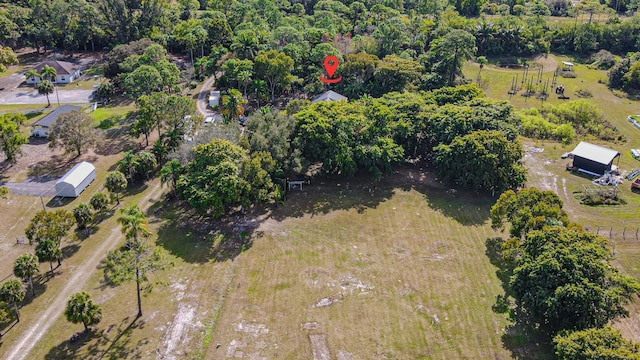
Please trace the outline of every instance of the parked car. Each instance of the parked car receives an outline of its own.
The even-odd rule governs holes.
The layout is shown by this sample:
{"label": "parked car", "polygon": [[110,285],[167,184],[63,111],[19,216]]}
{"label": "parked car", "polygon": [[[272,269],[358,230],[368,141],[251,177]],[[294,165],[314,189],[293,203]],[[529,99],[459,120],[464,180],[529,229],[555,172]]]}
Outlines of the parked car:
{"label": "parked car", "polygon": [[632,190],[633,188],[640,189],[640,178],[638,178],[631,184]]}

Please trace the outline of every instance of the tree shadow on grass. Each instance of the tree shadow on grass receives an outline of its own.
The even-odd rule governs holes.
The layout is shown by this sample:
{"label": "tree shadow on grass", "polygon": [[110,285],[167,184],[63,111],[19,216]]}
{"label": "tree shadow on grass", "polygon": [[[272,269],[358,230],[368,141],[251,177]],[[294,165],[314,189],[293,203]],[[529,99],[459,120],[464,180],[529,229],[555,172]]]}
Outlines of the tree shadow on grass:
{"label": "tree shadow on grass", "polygon": [[45,360],[51,360],[70,359],[79,358],[79,351],[89,342],[94,339],[102,336],[100,332],[91,329],[87,332],[74,333],[70,339],[64,341],[58,345],[53,347],[44,357]]}
{"label": "tree shadow on grass", "polygon": [[[74,359],[139,359],[143,359],[143,354],[137,349],[149,340],[141,340],[136,344],[131,344],[131,334],[135,329],[144,328],[145,321],[135,318],[131,322],[129,317],[122,320],[120,324],[112,324],[106,329],[101,331],[97,330],[91,330],[88,332],[74,333],[70,339],[65,341],[54,347],[45,356],[45,360]],[[114,338],[109,337],[115,329]]]}
{"label": "tree shadow on grass", "polygon": [[[228,218],[221,220],[215,220],[199,217],[189,211],[176,206],[167,209],[167,205],[162,202],[158,202],[147,211],[151,214],[160,215],[157,210],[162,210],[163,219],[168,220],[163,223],[158,231],[157,244],[163,247],[170,253],[190,263],[206,263],[212,259],[218,262],[235,259],[241,253],[251,248],[255,235],[255,229],[259,226],[259,222],[239,216],[231,222]],[[156,216],[150,216],[150,222],[158,221]],[[217,228],[213,230],[212,223]]]}
{"label": "tree shadow on grass", "polygon": [[136,140],[128,136],[130,125],[121,125],[123,126],[113,127],[104,131],[105,135],[104,139],[100,145],[95,151],[96,154],[105,156],[117,154],[125,151],[139,148],[139,145]]}

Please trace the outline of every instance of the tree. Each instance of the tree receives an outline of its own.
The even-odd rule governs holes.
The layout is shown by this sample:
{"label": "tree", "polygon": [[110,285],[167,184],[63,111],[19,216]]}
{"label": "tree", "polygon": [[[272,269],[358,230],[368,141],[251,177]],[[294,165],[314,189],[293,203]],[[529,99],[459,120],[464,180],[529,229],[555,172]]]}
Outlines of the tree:
{"label": "tree", "polygon": [[89,326],[97,324],[102,320],[102,311],[101,307],[93,302],[89,294],[85,292],[80,292],[71,296],[67,303],[64,313],[68,321],[76,324],[81,322],[84,327],[84,331],[88,332]]}
{"label": "tree", "polygon": [[4,186],[0,186],[0,198],[6,199],[8,194],[9,194],[9,190],[8,188]]}
{"label": "tree", "polygon": [[249,185],[239,174],[241,161],[246,156],[245,150],[232,144],[228,141],[220,139],[215,139],[207,144],[198,145],[193,149],[194,159],[186,165],[183,173],[179,178],[176,185],[178,195],[184,200],[188,201],[191,207],[201,214],[210,214],[215,217],[221,216],[231,207],[239,205],[245,201],[245,197],[248,192]]}
{"label": "tree", "polygon": [[15,164],[17,155],[21,153],[21,145],[28,143],[28,138],[20,133],[20,125],[27,121],[25,116],[21,114],[11,113],[0,115],[0,149],[5,155],[7,161]]}
{"label": "tree", "polygon": [[87,229],[87,225],[94,219],[95,215],[94,209],[90,205],[86,203],[82,203],[75,207],[72,211],[73,214],[79,229]]}
{"label": "tree", "polygon": [[541,191],[534,187],[528,187],[520,190],[516,192],[512,190],[507,191],[501,194],[496,203],[491,208],[490,212],[492,228],[497,229],[503,228],[506,221],[511,225],[510,231],[511,237],[520,238],[530,231],[540,229],[546,224],[560,224],[564,226],[568,226],[570,222],[566,213],[562,208],[562,202],[558,196],[552,191]]}
{"label": "tree", "polygon": [[133,99],[137,99],[140,95],[148,95],[155,91],[160,91],[163,86],[163,78],[159,71],[154,66],[148,65],[141,65],[124,77],[123,86],[126,91],[127,96]]}
{"label": "tree", "polygon": [[73,225],[75,221],[73,214],[67,210],[61,209],[54,211],[40,211],[34,216],[25,230],[25,234],[31,244],[35,242],[36,244],[47,240],[53,240],[60,246],[62,238],[66,236]]}
{"label": "tree", "polygon": [[141,151],[137,156],[139,160],[139,165],[137,171],[142,174],[144,174],[144,177],[148,179],[149,175],[154,172],[158,165],[155,155],[153,153],[146,151]]}
{"label": "tree", "polygon": [[62,251],[60,247],[56,241],[51,239],[47,239],[36,244],[35,253],[39,261],[42,262],[48,261],[50,264],[50,269],[51,277],[55,276],[54,275],[53,268],[53,261],[58,260],[59,264],[62,256]]}
{"label": "tree", "polygon": [[275,93],[277,88],[284,89],[291,84],[292,78],[290,73],[293,69],[294,64],[293,59],[284,53],[274,50],[259,52],[255,59],[254,64],[256,77],[265,80],[269,88],[271,102],[275,102]]}
{"label": "tree", "polygon": [[576,227],[566,228],[551,224],[537,230],[529,232],[518,248],[521,254],[516,260],[516,265],[509,283],[517,305],[524,313],[532,324],[551,335],[563,330],[582,330],[592,327],[602,327],[615,318],[628,315],[625,305],[632,301],[633,295],[640,292],[640,284],[633,278],[620,272],[608,262],[611,256],[607,247],[607,239]]}
{"label": "tree", "polygon": [[119,199],[119,194],[125,190],[128,184],[126,177],[122,172],[115,170],[117,171],[110,172],[107,176],[105,182],[105,186],[108,191],[116,194],[116,200],[118,205],[120,204]]}
{"label": "tree", "polygon": [[17,57],[11,48],[2,46],[0,44],[0,72],[2,72],[6,71],[7,67],[7,66],[19,63]]}
{"label": "tree", "polygon": [[259,45],[257,37],[253,30],[243,30],[238,33],[231,45],[231,50],[235,52],[237,56],[241,59],[253,59],[256,55],[258,53]]}
{"label": "tree", "polygon": [[562,332],[555,336],[553,340],[556,354],[560,360],[615,360],[619,359],[634,360],[640,359],[640,344],[627,340],[616,330],[609,326],[601,328],[595,328],[572,332]]}
{"label": "tree", "polygon": [[41,77],[45,80],[47,80],[53,82],[56,80],[57,76],[57,71],[52,67],[48,65],[45,65],[41,70]]}
{"label": "tree", "polygon": [[229,120],[237,120],[239,116],[244,114],[244,106],[242,106],[248,102],[244,99],[239,91],[235,89],[229,89],[226,94],[222,96],[221,103],[221,113]]}
{"label": "tree", "polygon": [[252,72],[248,70],[242,70],[238,75],[238,79],[237,77],[238,83],[242,85],[243,89],[243,95],[246,99],[247,95],[247,88],[252,78]]}
{"label": "tree", "polygon": [[16,277],[20,278],[29,282],[32,292],[32,294],[35,298],[35,289],[33,285],[33,276],[37,274],[39,271],[38,257],[35,255],[29,254],[25,254],[20,256],[15,260],[14,265],[13,272]]}
{"label": "tree", "polygon": [[109,197],[105,194],[101,192],[98,192],[91,197],[90,202],[91,207],[97,212],[100,213],[106,211],[110,203],[110,201]]}
{"label": "tree", "polygon": [[171,189],[171,193],[175,193],[176,189],[176,184],[178,179],[182,172],[182,167],[180,163],[176,160],[170,160],[161,168],[160,173],[160,179],[162,184],[169,184]]}
{"label": "tree", "polygon": [[48,103],[47,107],[51,106],[49,96],[49,94],[53,93],[54,89],[54,86],[52,82],[48,80],[45,80],[38,82],[36,86],[38,93],[42,95],[42,94],[46,95],[46,96]]}
{"label": "tree", "polygon": [[20,281],[13,279],[4,282],[0,288],[0,300],[13,305],[14,307],[16,317],[18,322],[20,321],[18,306],[18,303],[22,301],[25,298],[26,292],[23,285]]}
{"label": "tree", "polygon": [[89,148],[93,146],[97,146],[100,142],[102,137],[102,133],[93,127],[93,119],[84,112],[79,110],[61,114],[51,128],[49,137],[51,147],[63,147],[67,153],[75,153],[77,157]]}
{"label": "tree", "polygon": [[105,278],[114,285],[118,285],[123,282],[133,280],[136,282],[136,287],[138,311],[137,317],[142,317],[141,290],[142,283],[148,283],[146,290],[151,290],[147,272],[165,269],[169,264],[165,259],[165,254],[158,246],[151,252],[149,252],[149,246],[142,240],[150,235],[144,215],[137,205],[133,205],[129,207],[121,209],[122,216],[116,220],[122,226],[121,231],[125,235],[126,241],[125,245],[119,249],[108,252],[104,270]]}
{"label": "tree", "polygon": [[124,173],[129,181],[134,181],[137,176],[139,172],[140,166],[140,158],[131,150],[125,152],[123,158],[117,162],[117,171]]}
{"label": "tree", "polygon": [[436,157],[435,162],[440,177],[444,180],[467,188],[488,190],[495,194],[510,189],[514,189],[523,185],[526,179],[526,170],[520,162],[522,155],[522,149],[519,142],[510,142],[500,131],[476,131],[467,135],[455,138],[451,144],[441,144],[434,149]]}
{"label": "tree", "polygon": [[478,81],[480,79],[480,75],[482,70],[484,66],[487,62],[487,58],[484,56],[478,56],[476,60],[479,65],[479,69],[477,77]]}
{"label": "tree", "polygon": [[375,86],[372,90],[374,94],[381,95],[391,91],[402,91],[409,85],[415,84],[419,82],[421,78],[421,67],[419,63],[411,59],[404,59],[394,55],[389,55],[377,62],[375,72],[374,70]]}
{"label": "tree", "polygon": [[37,70],[33,69],[29,69],[25,74],[26,79],[34,78],[34,86],[36,86],[38,82],[39,82],[41,78],[41,75]]}
{"label": "tree", "polygon": [[109,101],[115,94],[115,89],[113,85],[110,81],[106,81],[108,82],[104,82],[99,85],[96,91],[96,95],[100,98],[106,101]]}
{"label": "tree", "polygon": [[457,74],[461,74],[462,63],[474,56],[477,49],[475,45],[476,41],[475,36],[464,30],[456,29],[451,31],[441,38],[435,39],[431,46],[430,55],[435,61],[431,60],[434,69],[442,69],[447,76],[447,83],[450,87],[455,84],[455,79]]}

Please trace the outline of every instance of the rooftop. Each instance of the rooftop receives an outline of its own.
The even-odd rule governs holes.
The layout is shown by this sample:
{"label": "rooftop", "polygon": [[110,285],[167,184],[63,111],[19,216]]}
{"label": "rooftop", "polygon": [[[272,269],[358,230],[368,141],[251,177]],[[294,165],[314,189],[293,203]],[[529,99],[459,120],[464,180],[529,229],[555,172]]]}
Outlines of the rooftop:
{"label": "rooftop", "polygon": [[95,167],[90,163],[84,161],[77,164],[70,170],[60,179],[56,183],[60,183],[64,182],[72,185],[75,187],[79,186],[94,170],[95,172]]}
{"label": "rooftop", "polygon": [[343,100],[347,102],[348,98],[342,95],[331,90],[329,90],[319,95],[312,99],[313,103],[321,101],[339,101]]}
{"label": "rooftop", "polygon": [[620,153],[614,150],[597,145],[586,142],[580,142],[576,147],[571,153],[576,156],[588,159],[601,164],[608,164],[616,157],[620,155]]}
{"label": "rooftop", "polygon": [[76,110],[80,110],[83,108],[79,106],[66,105],[62,105],[57,108],[46,115],[32,125],[33,126],[49,127],[57,120],[60,115]]}
{"label": "rooftop", "polygon": [[36,71],[41,72],[42,68],[47,65],[55,69],[58,75],[70,75],[74,73],[78,66],[72,63],[63,61],[43,61],[34,68]]}

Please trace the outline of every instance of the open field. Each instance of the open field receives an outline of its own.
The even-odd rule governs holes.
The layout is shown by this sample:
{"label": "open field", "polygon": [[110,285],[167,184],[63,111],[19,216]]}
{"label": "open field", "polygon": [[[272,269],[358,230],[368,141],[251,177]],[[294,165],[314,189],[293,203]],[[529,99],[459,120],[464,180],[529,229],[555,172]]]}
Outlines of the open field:
{"label": "open field", "polygon": [[[135,294],[132,286],[111,288],[101,285],[100,270],[93,275],[86,288],[103,307],[105,316],[97,334],[79,344],[68,343],[70,335],[81,328],[60,318],[31,355],[35,358],[196,358],[219,359],[231,356],[264,356],[268,358],[305,359],[321,352],[342,358],[444,358],[508,359],[512,349],[503,348],[502,330],[507,324],[506,316],[491,311],[496,296],[501,290],[496,270],[485,254],[485,239],[496,235],[488,226],[488,210],[492,200],[475,194],[450,193],[437,182],[424,183],[432,175],[413,168],[403,168],[398,175],[371,186],[368,178],[345,182],[328,179],[291,194],[288,202],[269,213],[255,218],[213,225],[226,230],[203,235],[191,226],[188,230],[180,226],[182,220],[170,206],[158,204],[149,209],[152,231],[158,234],[157,244],[166,248],[176,264],[173,270],[158,275],[160,280],[169,280],[169,286],[156,286],[150,296],[143,299],[144,317],[127,329],[135,312]],[[99,243],[113,224],[113,218],[100,225],[101,230],[87,241]],[[155,218],[158,208],[167,212],[160,214],[165,223]]]}

